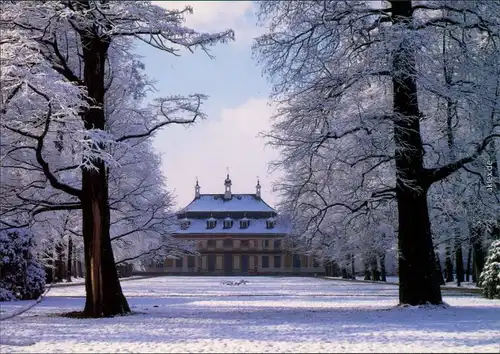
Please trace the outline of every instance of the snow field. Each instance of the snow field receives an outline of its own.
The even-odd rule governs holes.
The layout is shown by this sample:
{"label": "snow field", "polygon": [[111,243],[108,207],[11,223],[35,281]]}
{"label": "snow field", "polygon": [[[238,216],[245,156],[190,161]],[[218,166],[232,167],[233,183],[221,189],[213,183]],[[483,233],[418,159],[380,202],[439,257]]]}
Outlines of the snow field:
{"label": "snow field", "polygon": [[[396,286],[293,277],[160,277],[123,282],[122,286],[135,315],[101,319],[73,319],[60,317],[56,314],[82,309],[84,302],[83,285],[53,288],[46,300],[22,316],[0,323],[2,338],[1,352],[208,352],[458,352],[500,352],[500,300],[490,300],[452,292],[443,299],[449,306],[445,308],[397,308],[398,291]],[[28,302],[1,303],[2,310],[7,313],[26,306]],[[222,285],[227,281],[237,281],[242,279],[249,282],[245,285]]]}

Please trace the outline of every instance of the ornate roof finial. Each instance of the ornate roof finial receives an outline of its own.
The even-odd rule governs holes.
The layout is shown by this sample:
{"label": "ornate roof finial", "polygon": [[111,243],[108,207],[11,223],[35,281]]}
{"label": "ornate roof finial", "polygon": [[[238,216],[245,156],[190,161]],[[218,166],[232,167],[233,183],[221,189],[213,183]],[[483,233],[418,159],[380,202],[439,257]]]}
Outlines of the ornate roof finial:
{"label": "ornate roof finial", "polygon": [[256,193],[256,197],[259,198],[261,197],[261,187],[260,183],[259,176],[257,176]]}
{"label": "ornate roof finial", "polygon": [[196,177],[195,193],[195,198],[199,198],[200,196],[200,188],[198,180],[198,177]]}
{"label": "ornate roof finial", "polygon": [[224,182],[225,188],[224,198],[225,200],[229,200],[232,198],[231,189],[232,182],[229,176],[229,167],[226,167],[228,174],[227,172],[227,177]]}

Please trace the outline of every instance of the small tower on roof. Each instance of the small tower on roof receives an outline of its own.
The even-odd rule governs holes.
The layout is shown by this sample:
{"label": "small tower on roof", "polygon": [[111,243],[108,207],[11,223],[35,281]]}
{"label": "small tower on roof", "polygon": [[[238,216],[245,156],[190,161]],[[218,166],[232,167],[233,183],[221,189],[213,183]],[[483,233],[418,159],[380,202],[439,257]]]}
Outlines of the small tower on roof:
{"label": "small tower on roof", "polygon": [[259,177],[257,177],[256,192],[256,196],[257,198],[261,198],[261,187],[259,179]]}
{"label": "small tower on roof", "polygon": [[200,196],[200,187],[198,182],[198,178],[196,178],[195,193],[195,198],[199,198]]}
{"label": "small tower on roof", "polygon": [[225,188],[224,198],[225,200],[229,200],[232,198],[231,187],[232,183],[228,173],[226,178],[224,182]]}

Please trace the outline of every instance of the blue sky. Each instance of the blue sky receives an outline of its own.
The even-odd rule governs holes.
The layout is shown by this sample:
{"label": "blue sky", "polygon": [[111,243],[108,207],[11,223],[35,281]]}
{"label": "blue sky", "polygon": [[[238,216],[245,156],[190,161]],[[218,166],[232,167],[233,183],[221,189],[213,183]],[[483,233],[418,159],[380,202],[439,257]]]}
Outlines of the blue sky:
{"label": "blue sky", "polygon": [[276,156],[276,152],[265,146],[265,141],[257,136],[260,131],[269,129],[269,119],[274,109],[268,105],[269,85],[261,74],[261,70],[252,58],[251,51],[252,39],[264,30],[256,26],[255,4],[247,1],[229,2],[169,2],[155,2],[166,8],[181,8],[186,5],[192,6],[195,12],[187,17],[186,25],[198,31],[220,31],[230,28],[235,29],[236,41],[228,44],[222,44],[212,48],[212,54],[217,58],[211,59],[201,51],[193,54],[187,51],[176,57],[141,44],[137,49],[145,64],[147,74],[156,80],[157,95],[203,93],[210,97],[203,107],[209,118],[189,128],[179,126],[166,129],[157,135],[154,145],[163,158],[162,170],[167,179],[168,188],[176,193],[179,208],[193,200],[195,179],[198,177],[202,193],[222,193],[227,166],[233,183],[233,193],[254,193],[257,175],[260,179],[264,199],[273,206],[277,200],[271,189],[271,183],[278,174],[268,175],[268,163]]}

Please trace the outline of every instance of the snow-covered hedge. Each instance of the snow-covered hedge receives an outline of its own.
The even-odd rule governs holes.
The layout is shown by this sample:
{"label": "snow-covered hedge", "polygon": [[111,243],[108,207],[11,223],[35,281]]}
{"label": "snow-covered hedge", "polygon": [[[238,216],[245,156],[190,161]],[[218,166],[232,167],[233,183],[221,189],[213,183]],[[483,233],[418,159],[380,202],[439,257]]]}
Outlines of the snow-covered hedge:
{"label": "snow-covered hedge", "polygon": [[483,289],[483,294],[486,298],[493,299],[500,299],[500,239],[499,241],[495,241],[491,244],[486,261],[484,267],[480,276],[480,280],[479,284]]}
{"label": "snow-covered hedge", "polygon": [[27,229],[10,229],[5,231],[0,231],[0,301],[23,300],[36,299],[45,291],[45,271],[43,266],[36,258],[33,252],[35,248],[33,236]]}

